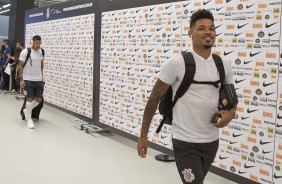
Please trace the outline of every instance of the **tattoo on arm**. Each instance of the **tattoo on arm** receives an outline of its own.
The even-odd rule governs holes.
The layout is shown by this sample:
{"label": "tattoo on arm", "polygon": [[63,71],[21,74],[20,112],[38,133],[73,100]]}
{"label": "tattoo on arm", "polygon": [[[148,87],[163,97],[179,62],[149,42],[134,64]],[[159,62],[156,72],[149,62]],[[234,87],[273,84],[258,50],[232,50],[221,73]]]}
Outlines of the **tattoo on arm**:
{"label": "tattoo on arm", "polygon": [[18,69],[19,73],[19,77],[22,78],[23,76],[23,70],[24,64],[25,62],[20,60],[19,63]]}
{"label": "tattoo on arm", "polygon": [[156,111],[158,106],[158,104],[162,96],[166,93],[170,86],[171,85],[169,85],[165,83],[160,80],[158,80],[155,85],[152,91],[149,99],[146,106],[143,118],[141,133],[141,137],[143,138],[147,138],[147,137],[151,122]]}

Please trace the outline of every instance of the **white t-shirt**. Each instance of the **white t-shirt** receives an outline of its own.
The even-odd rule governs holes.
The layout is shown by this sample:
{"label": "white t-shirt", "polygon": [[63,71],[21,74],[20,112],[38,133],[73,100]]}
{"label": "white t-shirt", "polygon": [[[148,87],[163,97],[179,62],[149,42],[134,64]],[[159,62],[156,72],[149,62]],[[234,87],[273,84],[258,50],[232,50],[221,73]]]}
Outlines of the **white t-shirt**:
{"label": "white t-shirt", "polygon": [[[188,142],[197,143],[206,143],[214,141],[219,138],[219,130],[210,123],[210,120],[213,114],[218,111],[219,92],[219,88],[215,88],[213,85],[191,84],[191,85],[185,94],[177,102],[173,110],[173,123],[172,129],[173,137],[176,139]],[[164,64],[160,73],[159,79],[164,82],[172,86],[174,96],[184,77],[185,73],[185,65],[183,55],[178,55]],[[196,63],[196,71],[194,79],[196,81],[216,81],[220,79],[218,71],[214,61],[212,55],[206,60],[193,51],[192,53]],[[231,63],[223,60],[225,71],[225,84],[234,84]]]}
{"label": "white t-shirt", "polygon": [[[42,53],[41,49],[40,49],[36,51],[32,49],[31,50],[31,54],[29,59],[28,59],[26,64],[23,70],[23,80],[34,81],[42,81],[42,75],[41,62],[44,58],[42,54]],[[29,50],[25,49],[21,52],[19,60],[25,62],[27,55],[28,51]]]}

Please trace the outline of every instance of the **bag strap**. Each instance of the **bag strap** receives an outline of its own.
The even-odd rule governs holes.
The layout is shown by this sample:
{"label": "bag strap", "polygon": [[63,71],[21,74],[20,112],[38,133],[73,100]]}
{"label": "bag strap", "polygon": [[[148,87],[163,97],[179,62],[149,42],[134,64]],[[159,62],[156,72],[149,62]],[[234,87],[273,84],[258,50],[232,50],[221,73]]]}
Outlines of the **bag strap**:
{"label": "bag strap", "polygon": [[45,50],[41,48],[42,54],[44,59],[45,55]]}
{"label": "bag strap", "polygon": [[216,66],[220,76],[220,81],[222,87],[225,80],[225,71],[222,59],[221,58],[221,57],[215,54],[212,54],[212,56],[214,60]]}
{"label": "bag strap", "polygon": [[195,76],[196,68],[196,63],[194,58],[191,52],[183,52],[182,55],[184,59],[185,65],[185,74],[183,79],[177,91],[174,99],[172,104],[172,108],[174,107],[179,98],[181,98],[186,92],[189,88],[193,82],[194,76]]}
{"label": "bag strap", "polygon": [[28,50],[27,54],[26,59],[24,63],[23,68],[24,68],[27,62],[30,57],[31,53],[31,48],[27,48],[27,52]]}

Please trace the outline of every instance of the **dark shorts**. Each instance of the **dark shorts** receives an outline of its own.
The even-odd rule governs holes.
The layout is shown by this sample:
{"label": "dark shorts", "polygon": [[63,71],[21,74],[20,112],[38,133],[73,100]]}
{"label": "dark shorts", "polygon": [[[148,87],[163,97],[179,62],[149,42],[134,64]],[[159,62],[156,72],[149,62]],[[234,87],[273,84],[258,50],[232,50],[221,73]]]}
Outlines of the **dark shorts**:
{"label": "dark shorts", "polygon": [[44,87],[44,83],[41,81],[25,81],[25,90],[24,88],[25,92],[24,94],[27,98],[42,97],[43,95]]}
{"label": "dark shorts", "polygon": [[204,179],[208,172],[210,167],[213,162],[217,152],[219,144],[219,140],[213,141],[215,142],[205,143],[191,143],[175,139],[173,139],[173,145],[174,149],[177,168],[183,183],[184,184],[190,183],[193,184],[201,184],[204,180]]}

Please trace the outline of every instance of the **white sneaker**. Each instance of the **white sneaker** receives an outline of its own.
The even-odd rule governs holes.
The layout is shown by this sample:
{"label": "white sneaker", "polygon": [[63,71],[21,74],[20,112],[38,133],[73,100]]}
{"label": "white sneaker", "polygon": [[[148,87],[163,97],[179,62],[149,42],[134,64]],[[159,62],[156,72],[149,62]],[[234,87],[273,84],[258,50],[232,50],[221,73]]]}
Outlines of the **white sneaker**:
{"label": "white sneaker", "polygon": [[28,120],[27,123],[28,128],[33,129],[34,129],[34,125],[33,120]]}
{"label": "white sneaker", "polygon": [[26,116],[27,117],[28,117],[26,109],[23,110],[25,117],[26,122],[27,120]]}

